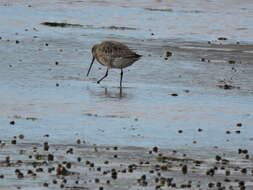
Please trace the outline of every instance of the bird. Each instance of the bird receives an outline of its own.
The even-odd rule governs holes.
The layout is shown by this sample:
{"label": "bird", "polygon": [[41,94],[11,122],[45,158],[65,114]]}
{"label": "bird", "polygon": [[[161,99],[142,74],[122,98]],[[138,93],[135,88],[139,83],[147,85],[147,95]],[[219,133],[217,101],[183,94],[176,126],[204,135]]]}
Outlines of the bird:
{"label": "bird", "polygon": [[125,68],[131,65],[138,60],[139,60],[142,55],[137,54],[137,53],[132,50],[126,45],[120,42],[116,41],[103,41],[99,44],[94,44],[91,51],[92,55],[92,61],[89,68],[87,74],[87,78],[89,74],[93,64],[96,59],[98,63],[108,68],[107,69],[105,75],[100,79],[97,82],[98,84],[109,75],[108,74],[109,69],[119,69],[121,70],[120,77],[120,89],[122,88],[123,70]]}

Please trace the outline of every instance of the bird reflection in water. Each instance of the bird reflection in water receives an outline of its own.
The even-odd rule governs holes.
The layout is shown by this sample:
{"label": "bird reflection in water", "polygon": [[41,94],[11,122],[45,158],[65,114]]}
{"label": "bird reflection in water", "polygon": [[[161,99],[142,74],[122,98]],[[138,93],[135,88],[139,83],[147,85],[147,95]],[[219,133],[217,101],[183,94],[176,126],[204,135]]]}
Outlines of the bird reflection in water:
{"label": "bird reflection in water", "polygon": [[105,97],[112,98],[121,98],[119,99],[124,98],[128,97],[127,96],[127,94],[125,93],[123,93],[123,91],[122,87],[117,88],[120,90],[117,92],[111,92],[113,91],[110,92],[107,87],[101,87],[104,88],[104,93]]}
{"label": "bird reflection in water", "polygon": [[130,98],[130,94],[126,93],[126,87],[122,88],[118,87],[110,87],[100,86],[100,88],[91,88],[87,87],[87,89],[94,97],[94,95],[100,97],[104,98],[117,99],[128,99]]}

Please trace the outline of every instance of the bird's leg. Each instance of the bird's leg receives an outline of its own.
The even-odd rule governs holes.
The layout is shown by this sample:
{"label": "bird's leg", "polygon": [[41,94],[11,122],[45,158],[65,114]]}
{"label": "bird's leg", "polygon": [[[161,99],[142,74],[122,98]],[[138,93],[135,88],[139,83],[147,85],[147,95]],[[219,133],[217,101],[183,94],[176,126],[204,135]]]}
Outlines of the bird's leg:
{"label": "bird's leg", "polygon": [[97,81],[98,85],[102,80],[108,76],[108,70],[110,69],[107,68],[105,75],[99,80]]}
{"label": "bird's leg", "polygon": [[123,69],[121,67],[121,72],[120,76],[121,74],[120,83],[120,90],[122,87],[122,83],[123,73]]}
{"label": "bird's leg", "polygon": [[122,98],[122,88],[120,88],[120,90],[119,97]]}

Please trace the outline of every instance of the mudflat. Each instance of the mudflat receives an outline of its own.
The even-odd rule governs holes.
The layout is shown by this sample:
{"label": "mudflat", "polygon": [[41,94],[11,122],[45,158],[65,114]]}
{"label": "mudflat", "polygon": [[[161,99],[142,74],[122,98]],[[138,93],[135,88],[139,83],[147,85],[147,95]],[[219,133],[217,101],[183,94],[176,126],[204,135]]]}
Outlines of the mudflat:
{"label": "mudflat", "polygon": [[[253,69],[252,64],[253,50],[252,4],[250,0],[239,4],[235,0],[215,1],[201,1],[195,0],[188,3],[181,1],[116,1],[6,1],[0,0],[0,142],[0,189],[151,189],[253,189],[252,181],[253,115]],[[111,69],[109,75],[99,86],[96,82],[105,72],[106,68],[96,63],[88,78],[86,74],[91,60],[91,46],[104,40],[115,40],[126,44],[139,54],[143,55],[140,60],[124,70],[123,90],[121,95],[119,87],[120,71]]]}

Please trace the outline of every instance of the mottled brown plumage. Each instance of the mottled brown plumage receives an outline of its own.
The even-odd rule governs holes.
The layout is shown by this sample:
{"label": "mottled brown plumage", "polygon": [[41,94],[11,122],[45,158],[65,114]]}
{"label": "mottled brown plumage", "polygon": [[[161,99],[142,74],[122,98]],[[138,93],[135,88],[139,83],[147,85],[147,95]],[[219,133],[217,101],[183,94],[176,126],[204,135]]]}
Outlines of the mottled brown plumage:
{"label": "mottled brown plumage", "polygon": [[131,65],[136,61],[140,59],[141,55],[139,55],[130,49],[126,45],[116,41],[103,41],[103,42],[99,44],[95,44],[92,48],[92,54],[93,58],[87,74],[87,76],[88,76],[91,69],[93,63],[95,59],[102,65],[107,67],[107,69],[106,73],[101,79],[96,82],[100,83],[103,79],[107,77],[109,68],[114,68],[121,69],[121,74],[120,87],[122,87],[123,68],[127,67]]}

